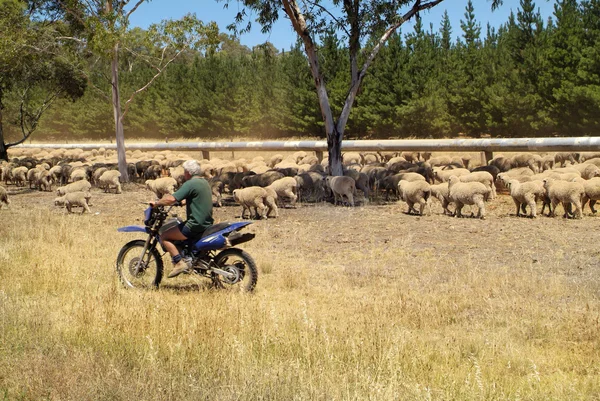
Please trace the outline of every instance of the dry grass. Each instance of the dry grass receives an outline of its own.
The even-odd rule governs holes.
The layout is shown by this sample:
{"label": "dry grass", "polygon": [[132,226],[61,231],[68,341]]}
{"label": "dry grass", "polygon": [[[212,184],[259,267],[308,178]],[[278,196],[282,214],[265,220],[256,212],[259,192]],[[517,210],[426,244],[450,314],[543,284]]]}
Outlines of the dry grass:
{"label": "dry grass", "polygon": [[[542,218],[535,221],[507,216],[513,205],[503,197],[490,205],[489,220],[455,219],[439,215],[417,218],[402,214],[405,204],[374,205],[351,209],[318,204],[280,210],[281,218],[252,224],[256,239],[243,247],[257,259],[260,275],[256,293],[249,296],[213,291],[189,276],[166,282],[159,291],[137,292],[120,287],[113,267],[119,248],[136,234],[116,234],[117,226],[137,223],[143,207],[135,202],[149,198],[149,194],[130,185],[122,196],[94,192],[94,215],[68,215],[50,205],[53,194],[33,193],[13,194],[11,207],[0,210],[0,399],[48,400],[406,400],[423,399],[446,400],[591,400],[600,398],[600,310],[599,253],[592,246],[597,219],[587,216],[582,221]],[[222,221],[239,215],[238,207],[215,209],[215,219]],[[587,231],[587,239],[570,239]]]}

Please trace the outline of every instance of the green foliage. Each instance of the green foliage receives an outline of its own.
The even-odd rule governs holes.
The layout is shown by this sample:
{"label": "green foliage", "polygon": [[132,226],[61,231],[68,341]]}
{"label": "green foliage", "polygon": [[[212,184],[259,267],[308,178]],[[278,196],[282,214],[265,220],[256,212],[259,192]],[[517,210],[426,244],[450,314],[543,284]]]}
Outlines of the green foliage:
{"label": "green foliage", "polygon": [[[346,134],[349,138],[392,137],[451,137],[457,134],[507,136],[596,135],[600,122],[600,0],[561,0],[557,2],[552,23],[543,22],[533,0],[522,0],[518,9],[497,29],[482,27],[474,17],[474,6],[490,6],[467,1],[461,26],[454,28],[446,15],[435,30],[418,21],[409,33],[395,32],[384,45],[370,67],[358,94],[347,125]],[[310,135],[324,137],[325,131],[314,82],[301,40],[287,51],[278,51],[269,43],[250,49],[240,44],[239,39],[217,31],[216,27],[189,16],[179,23],[165,21],[145,31],[115,24],[121,30],[120,84],[122,93],[131,93],[147,83],[156,73],[155,66],[186,45],[192,50],[178,57],[155,83],[135,98],[124,121],[128,136],[212,139],[245,136],[263,138]],[[60,101],[42,123],[42,128],[50,134],[66,133],[83,137],[112,138],[113,116],[107,101],[90,88],[78,102]],[[350,51],[336,32],[321,24],[325,15],[317,12],[309,17],[311,26],[318,27],[317,53],[334,115],[339,114],[348,92],[350,72]],[[109,86],[104,79],[109,74],[108,65],[90,59],[92,82],[105,93]],[[364,27],[371,27],[371,36],[361,42],[364,49],[372,46],[380,37],[383,17],[366,19]],[[0,55],[3,61],[15,56],[14,47],[28,39],[26,35],[8,40],[0,36]],[[14,86],[22,70],[11,67],[10,74],[0,74],[0,81]],[[20,13],[4,14],[0,24],[14,24]],[[265,21],[281,12],[273,1],[273,9],[261,16]],[[19,1],[8,1],[8,9],[19,10]],[[392,9],[381,8],[380,13],[390,13]],[[44,76],[60,69],[58,64]],[[110,44],[110,38],[97,39]],[[359,53],[359,64],[366,56]],[[197,27],[195,41],[192,26]],[[13,91],[15,106],[18,99]]]}

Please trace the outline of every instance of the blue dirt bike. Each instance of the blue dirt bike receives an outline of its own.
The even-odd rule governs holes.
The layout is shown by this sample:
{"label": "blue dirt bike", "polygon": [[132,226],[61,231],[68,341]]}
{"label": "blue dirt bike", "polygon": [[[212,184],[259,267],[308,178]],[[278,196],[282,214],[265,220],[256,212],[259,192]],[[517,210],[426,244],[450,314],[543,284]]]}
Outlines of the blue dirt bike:
{"label": "blue dirt bike", "polygon": [[[247,221],[218,223],[208,228],[201,237],[175,243],[182,256],[192,267],[189,273],[210,279],[216,288],[230,288],[248,292],[253,291],[257,283],[258,274],[255,262],[249,254],[235,246],[253,239],[256,234],[248,233],[241,234],[240,230],[252,223]],[[163,276],[163,262],[159,247],[165,252],[159,238],[160,234],[182,221],[168,216],[173,206],[166,208],[159,206],[154,208],[148,207],[144,213],[144,226],[127,226],[118,228],[118,232],[142,232],[149,235],[146,240],[138,239],[129,242],[122,247],[117,258],[116,267],[119,278],[127,288],[158,288]]]}

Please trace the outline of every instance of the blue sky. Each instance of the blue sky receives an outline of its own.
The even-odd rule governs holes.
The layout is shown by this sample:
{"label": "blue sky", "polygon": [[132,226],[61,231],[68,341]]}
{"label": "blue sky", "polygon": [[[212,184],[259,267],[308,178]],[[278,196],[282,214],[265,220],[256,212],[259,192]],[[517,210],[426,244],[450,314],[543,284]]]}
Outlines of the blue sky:
{"label": "blue sky", "polygon": [[[232,22],[237,11],[237,6],[234,0],[228,9],[223,8],[224,3],[211,0],[153,0],[147,3],[142,4],[130,18],[131,25],[144,28],[163,19],[177,19],[188,13],[196,13],[197,17],[204,21],[216,21],[221,31],[226,32],[226,26]],[[241,43],[249,47],[269,41],[273,43],[276,48],[288,50],[297,38],[289,21],[285,19],[280,19],[270,34],[261,34],[259,24],[254,22],[252,32],[240,36]],[[467,1],[446,0],[428,12],[423,13],[422,18],[426,28],[432,23],[434,30],[438,30],[444,10],[448,10],[454,38],[461,35],[460,20],[464,18],[465,8]],[[477,21],[481,24],[484,35],[488,21],[493,27],[506,22],[511,11],[516,12],[519,7],[519,0],[504,0],[504,4],[498,10],[491,12],[491,1],[473,1]],[[552,17],[554,1],[538,0],[534,2],[544,18]],[[404,34],[412,29],[413,23],[410,21],[401,27]]]}

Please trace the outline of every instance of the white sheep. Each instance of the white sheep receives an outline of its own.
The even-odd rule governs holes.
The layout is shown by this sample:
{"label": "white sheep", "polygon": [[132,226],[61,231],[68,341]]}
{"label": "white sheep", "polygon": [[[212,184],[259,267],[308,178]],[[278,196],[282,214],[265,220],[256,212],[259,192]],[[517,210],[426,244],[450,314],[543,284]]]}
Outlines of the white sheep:
{"label": "white sheep", "polygon": [[165,177],[152,180],[145,180],[146,188],[155,193],[156,197],[160,199],[166,194],[172,194],[177,186],[177,182],[174,178],[170,177]]}
{"label": "white sheep", "polygon": [[462,168],[451,169],[443,170],[440,166],[433,168],[434,179],[440,182],[447,182],[451,176],[456,176],[458,177],[472,173],[468,169]]}
{"label": "white sheep", "polygon": [[272,188],[276,193],[278,198],[285,198],[290,200],[292,208],[294,207],[298,197],[298,183],[295,178],[291,177],[284,177],[275,181],[265,188]]}
{"label": "white sheep", "polygon": [[8,206],[10,203],[10,201],[8,197],[8,193],[6,189],[2,186],[0,186],[0,210],[2,207],[2,203],[6,204]]}
{"label": "white sheep", "polygon": [[595,177],[588,180],[581,178],[577,178],[573,179],[573,182],[578,182],[582,184],[584,188],[585,193],[582,199],[582,212],[586,204],[589,200],[589,206],[591,211],[595,214],[597,212],[594,208],[596,201],[600,200],[600,177]]}
{"label": "white sheep", "polygon": [[356,191],[356,186],[355,181],[352,177],[344,176],[326,176],[326,182],[329,187],[332,191],[334,196],[334,205],[336,205],[338,196],[340,197],[340,202],[342,202],[345,195],[350,205],[354,207],[354,202],[353,195]]}
{"label": "white sheep", "polygon": [[448,182],[438,184],[430,185],[431,196],[439,200],[442,206],[444,214],[453,215],[448,208],[450,202],[449,193]]}
{"label": "white sheep", "polygon": [[73,182],[85,179],[87,179],[87,173],[85,169],[86,168],[76,168],[71,171],[70,177],[70,181]]}
{"label": "white sheep", "polygon": [[455,176],[451,176],[448,181],[449,189],[449,199],[456,205],[455,216],[462,217],[461,211],[464,205],[476,205],[478,208],[477,218],[485,219],[485,204],[484,200],[490,197],[491,189],[479,182],[470,182],[466,183],[460,182],[459,177]]}
{"label": "white sheep", "polygon": [[414,209],[414,204],[420,204],[420,209],[419,214],[422,216],[426,206],[429,208],[429,214],[431,214],[431,208],[429,202],[431,194],[430,185],[425,181],[409,181],[401,180],[398,185],[399,196],[408,204],[408,211],[409,215],[413,210],[416,214],[416,209]]}
{"label": "white sheep", "polygon": [[84,192],[82,191],[77,191],[75,192],[71,192],[64,195],[55,199],[54,202],[56,206],[65,206],[70,214],[72,207],[77,206],[83,207],[82,214],[85,212],[91,213],[89,206],[89,200],[91,199],[91,195],[89,191]]}
{"label": "white sheep", "polygon": [[268,207],[265,205],[265,201],[268,196],[267,192],[264,188],[256,186],[252,186],[240,189],[235,189],[233,192],[233,197],[235,201],[242,206],[241,218],[245,218],[245,213],[247,209],[250,214],[253,207],[256,217],[266,218],[266,215]]}
{"label": "white sheep", "polygon": [[272,188],[268,186],[264,188],[266,192],[267,195],[264,199],[264,203],[267,208],[267,211],[266,216],[270,218],[271,212],[275,212],[273,217],[278,217],[278,210],[277,203],[278,195],[276,191]]}
{"label": "white sheep", "polygon": [[510,194],[516,206],[516,214],[518,218],[521,214],[521,209],[523,205],[531,207],[529,217],[536,218],[537,213],[536,200],[544,199],[546,192],[542,181],[531,181],[522,183],[515,179],[513,179],[508,181],[507,186],[510,192]]}
{"label": "white sheep", "polygon": [[82,180],[57,188],[57,193],[60,197],[68,193],[81,191],[84,192],[89,191],[91,187],[91,184],[86,180]]}
{"label": "white sheep", "polygon": [[570,167],[570,168],[580,173],[582,178],[586,180],[591,179],[595,177],[600,177],[600,169],[597,165],[590,163],[583,163],[581,164],[574,165]]}
{"label": "white sheep", "polygon": [[494,179],[491,173],[484,171],[475,171],[477,172],[472,172],[468,174],[462,175],[459,178],[461,182],[479,182],[485,185],[491,189],[491,199],[494,199],[496,196],[496,188],[494,184]]}
{"label": "white sheep", "polygon": [[121,173],[117,170],[108,170],[103,173],[99,178],[97,184],[99,188],[103,188],[105,193],[109,191],[111,187],[115,187],[116,191],[116,195],[122,193],[121,187],[119,179],[121,177]]}
{"label": "white sheep", "polygon": [[582,183],[577,182],[572,182],[562,181],[551,178],[547,178],[543,180],[546,193],[550,200],[552,208],[551,209],[550,216],[554,217],[556,214],[556,206],[561,203],[565,212],[563,217],[567,217],[570,210],[569,204],[573,204],[576,208],[574,218],[582,218],[582,199],[585,194],[585,190]]}

